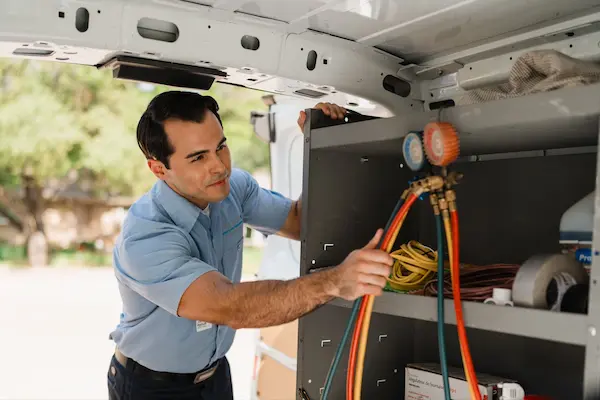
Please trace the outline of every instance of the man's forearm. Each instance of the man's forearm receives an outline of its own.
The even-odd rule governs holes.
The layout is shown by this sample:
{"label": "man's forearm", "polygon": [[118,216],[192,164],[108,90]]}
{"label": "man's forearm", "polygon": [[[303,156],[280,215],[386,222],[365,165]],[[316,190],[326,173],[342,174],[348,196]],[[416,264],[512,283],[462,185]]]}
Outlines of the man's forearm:
{"label": "man's forearm", "polygon": [[340,265],[287,281],[270,280],[235,284],[217,271],[210,271],[197,278],[185,291],[180,300],[177,311],[179,317],[230,326],[234,328],[256,328],[280,325],[298,319],[323,304],[336,297],[352,300],[365,295],[380,295],[387,282],[394,259],[388,254],[376,248],[383,234],[383,230],[379,229],[376,234],[367,245],[350,253]]}
{"label": "man's forearm", "polygon": [[336,286],[335,279],[335,270],[325,270],[295,279],[286,281],[272,280],[240,283],[231,287],[226,296],[225,303],[228,309],[223,315],[228,315],[227,324],[236,329],[245,328],[256,328],[279,325],[290,322],[299,318],[321,305],[329,301],[335,297]]}

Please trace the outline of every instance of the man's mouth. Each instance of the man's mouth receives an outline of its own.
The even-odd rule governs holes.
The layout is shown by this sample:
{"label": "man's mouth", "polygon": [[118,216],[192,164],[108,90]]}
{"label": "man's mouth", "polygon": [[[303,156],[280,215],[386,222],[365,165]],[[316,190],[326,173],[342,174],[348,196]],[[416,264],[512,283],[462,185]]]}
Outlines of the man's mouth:
{"label": "man's mouth", "polygon": [[223,178],[225,179],[220,180],[209,185],[210,186],[220,186],[225,184],[227,178]]}

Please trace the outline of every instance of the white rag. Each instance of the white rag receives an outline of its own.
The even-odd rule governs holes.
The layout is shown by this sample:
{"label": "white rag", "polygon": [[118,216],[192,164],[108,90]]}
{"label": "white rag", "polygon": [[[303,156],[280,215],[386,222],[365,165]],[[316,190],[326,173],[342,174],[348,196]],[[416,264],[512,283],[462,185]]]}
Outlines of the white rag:
{"label": "white rag", "polygon": [[481,103],[496,100],[517,97],[540,92],[544,92],[567,87],[592,84],[600,81],[600,65],[592,62],[573,58],[554,50],[538,50],[528,52],[519,57],[511,69],[508,82],[495,86],[467,91],[456,103],[461,105]]}

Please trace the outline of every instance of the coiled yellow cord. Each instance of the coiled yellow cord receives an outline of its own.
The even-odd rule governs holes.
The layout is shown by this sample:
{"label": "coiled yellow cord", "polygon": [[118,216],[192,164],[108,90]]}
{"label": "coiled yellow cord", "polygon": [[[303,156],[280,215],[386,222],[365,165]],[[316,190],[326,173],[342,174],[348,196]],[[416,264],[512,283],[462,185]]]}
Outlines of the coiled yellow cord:
{"label": "coiled yellow cord", "polygon": [[438,255],[436,251],[416,241],[412,240],[408,244],[404,244],[397,250],[390,254],[395,260],[391,274],[388,280],[390,287],[399,291],[410,291],[422,289],[429,280],[432,279],[437,270],[437,259]]}

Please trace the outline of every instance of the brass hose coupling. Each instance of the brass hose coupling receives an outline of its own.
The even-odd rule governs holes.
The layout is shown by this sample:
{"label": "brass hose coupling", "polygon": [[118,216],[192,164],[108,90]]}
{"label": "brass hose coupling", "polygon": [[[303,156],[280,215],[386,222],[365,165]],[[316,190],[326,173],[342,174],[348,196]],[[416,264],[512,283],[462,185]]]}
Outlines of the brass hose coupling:
{"label": "brass hose coupling", "polygon": [[419,195],[425,192],[429,192],[439,190],[444,187],[444,179],[439,176],[430,176],[411,183],[410,188],[415,194]]}
{"label": "brass hose coupling", "polygon": [[445,198],[447,199],[448,203],[448,207],[450,212],[453,212],[457,210],[456,195],[455,191],[451,189],[445,191]]}
{"label": "brass hose coupling", "polygon": [[439,200],[439,207],[441,211],[443,217],[449,217],[449,213],[448,208],[449,207],[447,199],[445,197],[441,197]]}
{"label": "brass hose coupling", "polygon": [[461,173],[454,171],[450,171],[447,175],[445,179],[446,188],[449,189],[453,186],[458,184],[462,179],[464,175]]}
{"label": "brass hose coupling", "polygon": [[439,206],[438,195],[435,193],[431,193],[430,198],[430,202],[431,204],[435,215],[440,215],[440,210]]}

